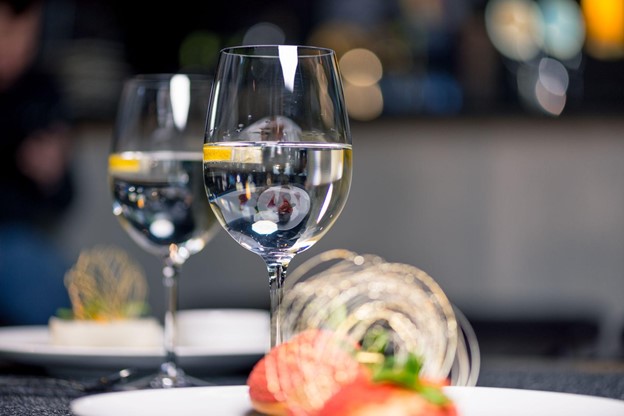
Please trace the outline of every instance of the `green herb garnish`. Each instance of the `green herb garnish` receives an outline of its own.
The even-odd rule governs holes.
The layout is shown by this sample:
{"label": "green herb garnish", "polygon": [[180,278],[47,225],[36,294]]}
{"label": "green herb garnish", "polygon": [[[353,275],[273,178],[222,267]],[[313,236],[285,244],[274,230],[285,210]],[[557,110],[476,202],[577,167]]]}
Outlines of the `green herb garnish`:
{"label": "green herb garnish", "polygon": [[[449,398],[442,392],[441,388],[435,385],[425,384],[420,376],[423,366],[423,362],[422,358],[411,352],[401,357],[387,353],[390,337],[387,330],[377,326],[367,333],[362,342],[363,356],[367,356],[367,362],[365,363],[372,371],[372,380],[376,383],[387,383],[395,385],[415,391],[432,404],[439,405],[443,405],[450,402]],[[370,359],[370,354],[374,354],[377,359]]]}

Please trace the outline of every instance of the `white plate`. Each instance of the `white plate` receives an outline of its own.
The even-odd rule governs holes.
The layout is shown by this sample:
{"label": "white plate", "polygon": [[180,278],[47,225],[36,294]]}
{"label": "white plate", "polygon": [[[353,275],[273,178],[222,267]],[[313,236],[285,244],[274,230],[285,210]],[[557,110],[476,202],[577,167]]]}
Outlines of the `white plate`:
{"label": "white plate", "polygon": [[[218,387],[199,387],[165,390],[147,390],[93,395],[74,400],[71,404],[71,410],[78,416],[114,416],[132,415],[169,416],[174,415],[197,416],[249,416],[254,415],[248,396],[247,386],[220,386]],[[578,416],[596,415],[605,416],[624,416],[624,401],[590,396],[529,390],[477,387],[449,387],[445,390],[455,402],[460,416],[551,416],[555,415]]]}
{"label": "white plate", "polygon": [[[269,344],[269,320],[267,311],[244,309],[224,309],[220,310],[191,310],[179,312],[180,334],[181,342],[177,350],[179,357],[179,364],[191,374],[203,374],[248,369],[267,351]],[[67,347],[50,344],[48,326],[15,326],[0,328],[0,359],[24,364],[44,366],[57,375],[87,375],[129,367],[151,371],[157,368],[163,356],[163,349],[159,347]]]}

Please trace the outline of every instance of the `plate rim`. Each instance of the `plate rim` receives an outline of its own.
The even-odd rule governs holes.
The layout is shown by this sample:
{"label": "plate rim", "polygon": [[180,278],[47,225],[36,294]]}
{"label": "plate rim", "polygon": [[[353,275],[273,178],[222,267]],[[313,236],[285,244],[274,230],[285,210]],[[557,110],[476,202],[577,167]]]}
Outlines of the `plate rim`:
{"label": "plate rim", "polygon": [[[482,386],[448,386],[443,388],[446,393],[457,398],[466,397],[473,392],[478,392],[482,394],[507,395],[512,394],[529,397],[567,399],[591,401],[593,403],[603,403],[607,406],[614,406],[615,410],[624,409],[624,400],[606,397],[566,392],[530,389]],[[228,391],[240,395],[240,399],[248,399],[248,385],[221,385],[217,386],[194,387],[182,389],[169,389],[165,391],[155,390],[138,390],[96,394],[75,399],[70,402],[71,410],[78,416],[90,416],[92,413],[83,413],[84,407],[100,405],[102,400],[108,400],[112,397],[133,396],[147,399],[151,396],[157,394],[161,397],[179,394],[180,390],[185,390],[187,394],[195,393],[200,394],[210,390],[212,395],[218,396],[220,392]],[[253,410],[249,402],[249,411]]]}
{"label": "plate rim", "polygon": [[[0,357],[10,355],[48,355],[62,357],[69,357],[77,355],[83,357],[133,357],[158,358],[164,355],[164,350],[160,347],[115,347],[59,346],[41,343],[34,343],[21,346],[14,342],[4,343],[3,336],[13,336],[17,332],[31,332],[32,335],[39,336],[47,335],[47,327],[43,326],[28,328],[28,331],[19,331],[17,330],[25,327],[10,327],[16,330],[10,331],[5,328],[0,328]],[[255,348],[243,349],[231,351],[201,346],[193,346],[183,345],[177,347],[177,354],[181,357],[224,356],[252,355],[260,352],[265,353],[266,349]]]}
{"label": "plate rim", "polygon": [[[49,344],[49,327],[45,325],[18,325],[0,327],[0,359],[25,364],[41,365],[45,367],[67,366],[77,369],[88,367],[103,368],[119,367],[114,361],[119,360],[123,365],[141,368],[154,368],[160,364],[159,360],[164,356],[164,350],[161,346],[149,347],[113,347],[61,346]],[[236,349],[230,350],[224,346],[194,345],[181,345],[176,348],[181,365],[195,368],[195,364],[203,359],[220,360],[244,359],[248,361],[259,358],[268,351],[268,334],[265,347],[261,347],[262,342],[236,345]],[[240,312],[256,312],[268,315],[268,312],[261,309],[189,309],[183,311],[204,311],[208,313],[227,311]]]}
{"label": "plate rim", "polygon": [[[109,392],[94,394],[77,398],[70,401],[70,411],[77,416],[88,416],[94,413],[83,413],[83,408],[99,408],[102,401],[107,401],[113,397],[117,398],[131,396],[138,396],[139,400],[143,396],[149,396],[143,398],[149,400],[150,396],[154,396],[163,397],[163,395],[174,395],[178,394],[182,391],[183,393],[212,391],[212,395],[216,395],[227,390],[241,395],[240,399],[248,398],[248,386],[244,385],[222,385],[218,386],[210,386],[164,389],[154,389],[134,390],[114,392]],[[249,402],[249,410],[252,411],[251,402]]]}

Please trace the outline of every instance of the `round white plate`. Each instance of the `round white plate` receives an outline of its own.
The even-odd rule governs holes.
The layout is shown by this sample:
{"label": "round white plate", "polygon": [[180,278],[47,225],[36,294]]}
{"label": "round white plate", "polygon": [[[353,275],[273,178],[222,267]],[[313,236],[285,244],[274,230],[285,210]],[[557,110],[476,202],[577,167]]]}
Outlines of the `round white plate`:
{"label": "round white plate", "polygon": [[[180,344],[177,349],[180,366],[192,374],[215,373],[249,368],[267,351],[269,344],[269,319],[267,311],[246,309],[208,309],[179,311]],[[91,374],[131,367],[141,370],[153,370],[158,367],[164,354],[162,347],[69,347],[50,344],[48,326],[16,326],[0,328],[0,359],[24,364],[44,366],[55,374],[64,375]]]}
{"label": "round white plate", "polygon": [[[78,416],[114,416],[132,415],[169,416],[174,415],[197,416],[246,416],[257,415],[252,410],[246,386],[220,386],[216,387],[199,387],[165,390],[147,390],[100,394],[76,399],[71,404],[71,410]],[[555,415],[578,416],[596,415],[605,416],[624,416],[624,401],[590,396],[529,390],[477,387],[449,387],[444,390],[456,403],[460,416],[551,416]]]}

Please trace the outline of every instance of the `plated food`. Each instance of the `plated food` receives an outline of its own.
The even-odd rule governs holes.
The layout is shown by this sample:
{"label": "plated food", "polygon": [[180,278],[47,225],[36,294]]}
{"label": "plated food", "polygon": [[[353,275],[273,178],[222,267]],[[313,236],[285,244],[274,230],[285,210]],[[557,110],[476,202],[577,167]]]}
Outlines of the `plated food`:
{"label": "plated food", "polygon": [[389,414],[397,416],[453,416],[457,414],[455,406],[442,390],[447,380],[426,380],[420,376],[421,362],[415,355],[410,355],[401,360],[372,349],[386,347],[375,341],[374,345],[360,346],[330,331],[309,330],[299,334],[290,340],[274,348],[254,366],[247,381],[251,403],[255,410],[267,415],[328,416],[359,416]]}
{"label": "plated food", "polygon": [[159,322],[154,318],[117,319],[108,321],[80,320],[71,320],[52,317],[49,321],[48,325],[51,345],[56,346],[79,347],[122,347],[145,348],[157,347],[161,343],[162,335],[162,328]]}
{"label": "plated food", "polygon": [[81,252],[76,263],[66,274],[65,282],[72,305],[71,310],[63,310],[49,320],[50,344],[59,346],[102,347],[156,347],[162,344],[162,329],[156,318],[145,316],[146,308],[147,283],[141,267],[122,250],[112,246],[97,246]]}
{"label": "plated food", "polygon": [[[380,415],[413,416],[457,416],[456,406],[442,388],[449,385],[474,385],[478,372],[478,347],[466,322],[460,319],[442,290],[433,279],[420,269],[405,264],[389,263],[376,256],[361,256],[345,250],[335,250],[322,254],[294,271],[294,284],[285,297],[280,316],[287,341],[273,348],[255,365],[247,380],[250,400],[255,410],[267,415],[314,416],[359,416]],[[322,271],[306,276],[320,267]]]}

